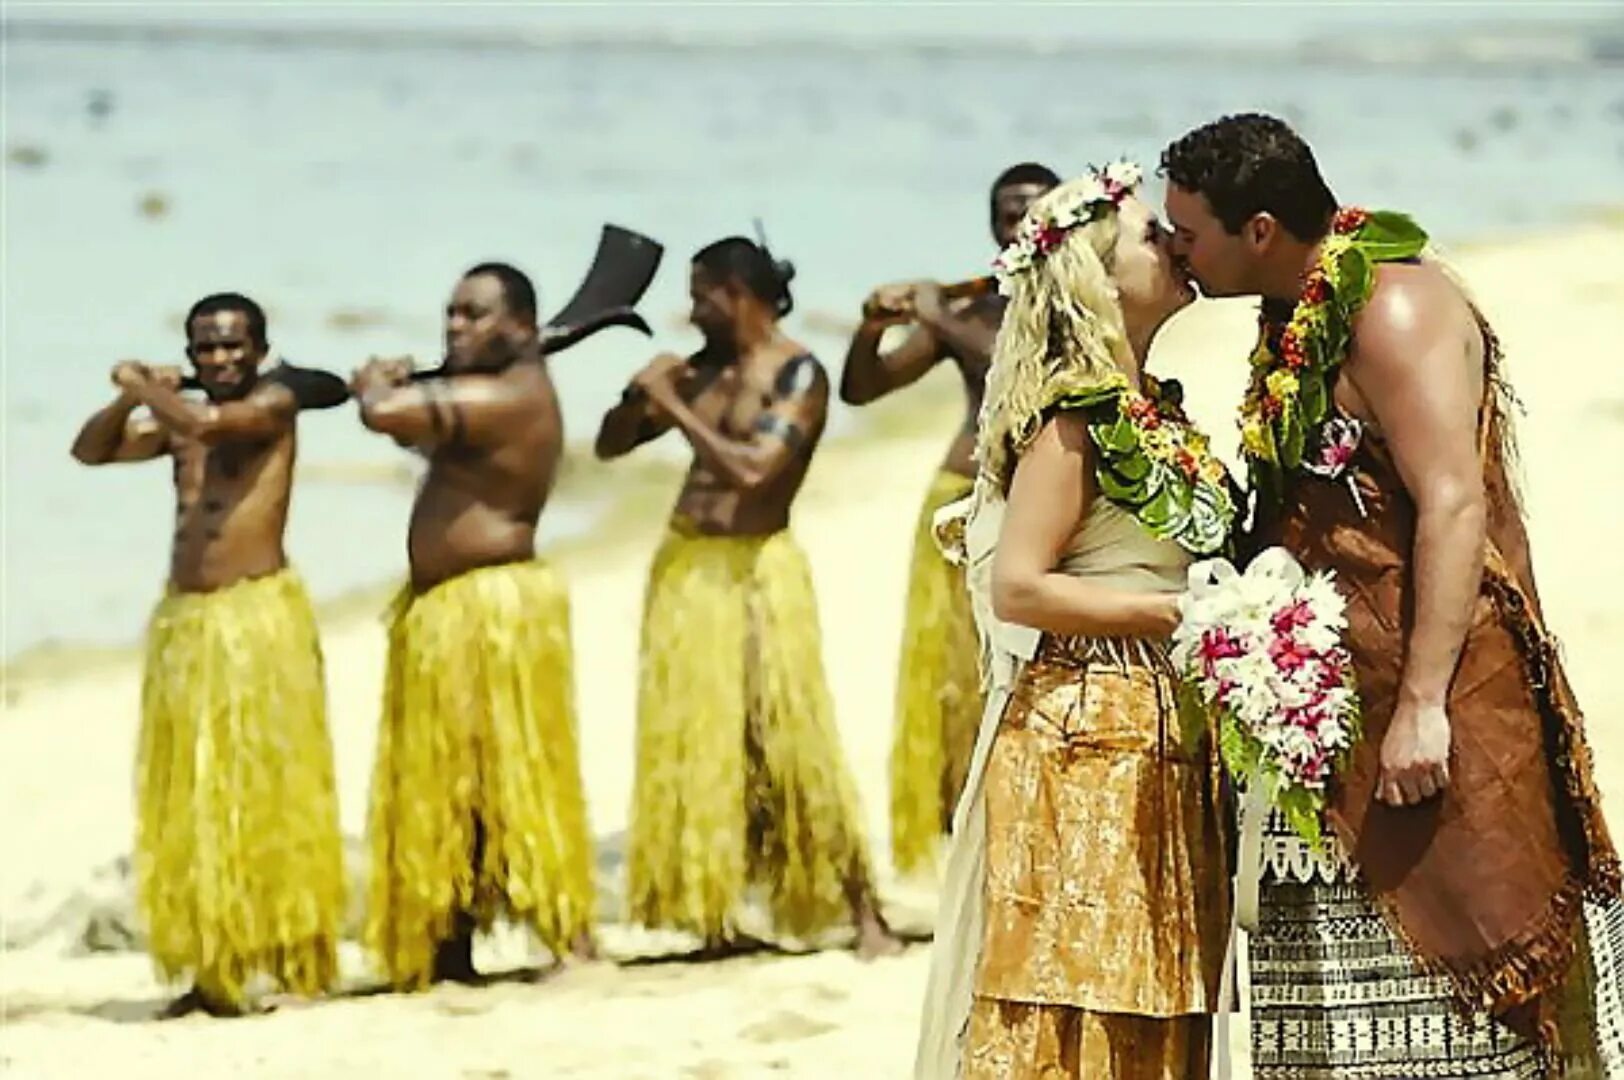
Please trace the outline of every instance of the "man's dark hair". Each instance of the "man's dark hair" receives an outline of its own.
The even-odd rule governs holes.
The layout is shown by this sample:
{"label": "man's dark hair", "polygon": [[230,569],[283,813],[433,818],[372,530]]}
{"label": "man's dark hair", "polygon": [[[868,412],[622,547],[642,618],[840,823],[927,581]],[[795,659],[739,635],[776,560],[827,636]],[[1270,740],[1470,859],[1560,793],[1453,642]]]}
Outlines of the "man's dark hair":
{"label": "man's dark hair", "polygon": [[1024,162],[1006,168],[994,181],[990,190],[990,199],[995,201],[999,191],[1006,187],[1032,185],[1039,185],[1049,188],[1057,187],[1061,182],[1060,176],[1046,166],[1032,162]]}
{"label": "man's dark hair", "polygon": [[534,323],[538,317],[538,304],[536,291],[528,276],[509,264],[497,262],[486,262],[475,266],[465,273],[464,279],[487,275],[495,278],[501,286],[506,305],[510,313]]}
{"label": "man's dark hair", "polygon": [[788,286],[796,274],[793,264],[784,260],[775,260],[767,250],[749,239],[735,236],[720,240],[706,246],[694,256],[692,262],[719,281],[738,281],[755,296],[772,307],[779,318],[786,316],[793,310],[793,300]]}
{"label": "man's dark hair", "polygon": [[1227,116],[1186,133],[1162,152],[1159,172],[1178,187],[1203,194],[1227,231],[1235,235],[1256,213],[1268,212],[1299,240],[1314,241],[1326,235],[1337,208],[1337,200],[1322,177],[1308,144],[1284,122],[1271,116],[1256,113]]}
{"label": "man's dark hair", "polygon": [[247,296],[234,292],[223,292],[209,295],[198,301],[189,310],[185,322],[186,330],[189,338],[191,325],[194,320],[224,312],[242,313],[246,318],[250,337],[255,346],[264,349],[267,345],[266,317],[261,306]]}

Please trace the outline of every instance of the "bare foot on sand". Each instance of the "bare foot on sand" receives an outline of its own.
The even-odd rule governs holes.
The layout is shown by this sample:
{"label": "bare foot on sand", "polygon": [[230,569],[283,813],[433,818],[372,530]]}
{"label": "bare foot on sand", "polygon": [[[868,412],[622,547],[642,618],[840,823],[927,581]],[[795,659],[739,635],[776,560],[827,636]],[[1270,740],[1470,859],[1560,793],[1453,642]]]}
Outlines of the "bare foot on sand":
{"label": "bare foot on sand", "polygon": [[599,951],[590,931],[583,930],[572,940],[569,950],[571,958],[579,962],[592,962],[599,959]]}
{"label": "bare foot on sand", "polygon": [[245,1015],[245,1010],[239,1006],[234,1006],[212,1000],[195,987],[193,987],[170,1003],[160,1014],[160,1019],[177,1019],[197,1013],[201,1013],[218,1018],[226,1018]]}
{"label": "bare foot on sand", "polygon": [[854,950],[860,960],[868,961],[901,953],[904,947],[903,941],[894,934],[878,911],[870,906],[859,913],[857,920],[857,939]]}

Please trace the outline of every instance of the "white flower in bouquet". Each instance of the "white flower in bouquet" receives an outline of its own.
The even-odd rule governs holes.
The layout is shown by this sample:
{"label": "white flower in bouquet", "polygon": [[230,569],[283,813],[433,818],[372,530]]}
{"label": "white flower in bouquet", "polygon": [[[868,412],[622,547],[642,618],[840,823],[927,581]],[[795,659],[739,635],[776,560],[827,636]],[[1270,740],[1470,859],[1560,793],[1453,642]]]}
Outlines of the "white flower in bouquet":
{"label": "white flower in bouquet", "polygon": [[1282,548],[1261,553],[1242,573],[1224,560],[1211,560],[1190,568],[1190,590],[1181,602],[1182,623],[1175,633],[1172,654],[1175,665],[1219,721],[1220,749],[1228,769],[1245,785],[1260,785],[1297,831],[1317,844],[1325,789],[1358,734],[1358,699],[1352,687],[1351,659],[1340,641],[1346,626],[1345,603],[1329,574],[1309,574]]}

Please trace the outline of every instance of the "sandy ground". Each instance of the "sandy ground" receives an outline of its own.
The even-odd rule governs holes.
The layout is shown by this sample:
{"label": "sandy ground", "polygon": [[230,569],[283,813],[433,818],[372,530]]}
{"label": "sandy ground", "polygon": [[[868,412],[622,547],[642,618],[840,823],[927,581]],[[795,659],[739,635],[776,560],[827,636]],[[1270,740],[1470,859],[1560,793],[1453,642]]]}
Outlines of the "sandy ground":
{"label": "sandy ground", "polygon": [[[486,963],[522,974],[479,989],[456,987],[410,997],[370,993],[360,957],[345,953],[350,991],[333,1001],[235,1022],[153,1020],[166,995],[139,954],[76,955],[73,926],[38,930],[99,868],[126,851],[131,834],[130,771],[137,719],[138,662],[134,655],[20,666],[9,674],[0,739],[0,900],[10,938],[35,937],[30,945],[0,954],[0,1073],[15,1077],[166,1076],[197,1072],[241,1078],[310,1076],[704,1078],[905,1076],[929,952],[917,945],[899,957],[865,965],[840,950],[801,956],[762,955],[719,963],[593,964],[539,972],[524,940],[510,934],[481,945]],[[1624,224],[1612,222],[1471,249],[1458,260],[1503,336],[1528,417],[1521,426],[1535,554],[1545,603],[1585,705],[1612,819],[1624,812],[1624,666],[1617,663],[1624,627],[1618,583],[1604,571],[1624,529],[1624,502],[1613,496],[1624,454],[1624,378],[1617,363],[1624,295]],[[848,754],[864,798],[877,853],[885,851],[886,766],[906,561],[918,500],[954,421],[939,384],[885,407],[882,431],[826,447],[814,468],[795,525],[813,563],[825,630],[825,652]],[[644,577],[672,487],[642,480],[637,504],[598,545],[559,554],[573,591],[584,767],[595,827],[611,860],[630,800],[637,631]],[[361,832],[385,652],[380,622],[348,605],[322,622],[345,830]],[[1185,378],[1193,412],[1226,444],[1252,323],[1246,305],[1206,303],[1178,318],[1160,341],[1152,369]],[[886,881],[886,894],[904,925],[928,926],[930,891]],[[622,959],[672,946],[611,924],[603,933],[607,952]]]}

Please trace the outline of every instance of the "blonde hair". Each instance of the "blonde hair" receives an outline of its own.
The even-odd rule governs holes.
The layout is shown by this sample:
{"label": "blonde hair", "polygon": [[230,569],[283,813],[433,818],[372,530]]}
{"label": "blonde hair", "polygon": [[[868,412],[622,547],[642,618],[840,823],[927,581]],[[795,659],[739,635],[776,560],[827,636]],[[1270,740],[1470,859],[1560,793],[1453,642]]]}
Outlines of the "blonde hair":
{"label": "blonde hair", "polygon": [[[1110,270],[1119,233],[1117,209],[1111,202],[1094,203],[1090,221],[1067,230],[1060,244],[1008,279],[1009,300],[995,343],[979,420],[976,454],[980,475],[1006,493],[1017,460],[1041,429],[1044,411],[1063,393],[1089,390],[1120,377],[1132,360],[1116,286]],[[1097,182],[1090,177],[1064,183],[1034,202],[1027,215],[1028,222],[1053,220],[1057,208],[1077,203],[1080,191]]]}

